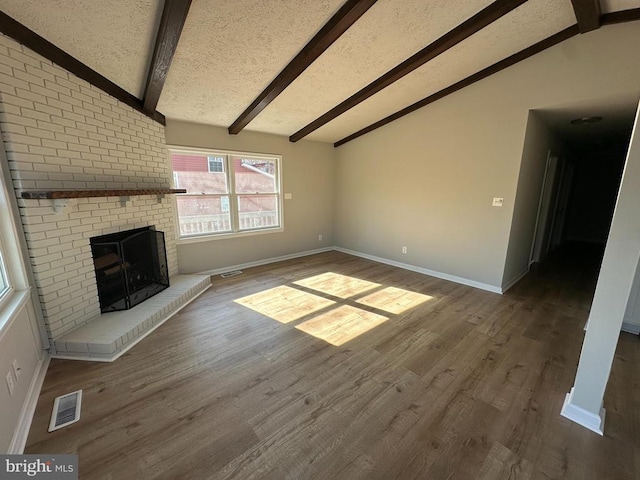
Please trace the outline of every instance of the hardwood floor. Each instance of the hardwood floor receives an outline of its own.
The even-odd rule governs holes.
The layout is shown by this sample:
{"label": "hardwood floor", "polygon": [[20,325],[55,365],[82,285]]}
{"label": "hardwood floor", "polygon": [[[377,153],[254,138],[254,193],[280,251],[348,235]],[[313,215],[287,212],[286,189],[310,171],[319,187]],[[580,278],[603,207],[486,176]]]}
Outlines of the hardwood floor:
{"label": "hardwood floor", "polygon": [[[113,364],[54,360],[48,370],[25,453],[79,453],[81,479],[385,479],[637,479],[640,474],[640,397],[638,337],[622,333],[605,401],[607,412],[605,437],[599,436],[559,416],[562,403],[573,382],[598,265],[565,257],[552,268],[539,268],[502,296],[334,252],[250,269],[242,275],[225,279],[216,276],[212,288]],[[54,397],[83,388],[82,418],[77,424],[52,433],[46,433]],[[305,332],[343,341],[339,347]],[[350,311],[338,318],[327,313],[337,308]]]}

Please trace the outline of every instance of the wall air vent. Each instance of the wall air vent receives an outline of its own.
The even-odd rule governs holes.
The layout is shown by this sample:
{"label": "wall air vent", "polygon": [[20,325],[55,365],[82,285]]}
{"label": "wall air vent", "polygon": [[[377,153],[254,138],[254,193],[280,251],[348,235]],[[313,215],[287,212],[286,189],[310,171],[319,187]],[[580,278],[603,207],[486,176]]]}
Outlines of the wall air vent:
{"label": "wall air vent", "polygon": [[81,407],[82,394],[82,390],[80,390],[61,396],[57,397],[54,402],[53,410],[48,432],[51,432],[76,422],[79,420]]}
{"label": "wall air vent", "polygon": [[224,278],[230,277],[242,274],[243,272],[239,270],[235,270],[235,271],[226,272],[220,275],[223,279]]}

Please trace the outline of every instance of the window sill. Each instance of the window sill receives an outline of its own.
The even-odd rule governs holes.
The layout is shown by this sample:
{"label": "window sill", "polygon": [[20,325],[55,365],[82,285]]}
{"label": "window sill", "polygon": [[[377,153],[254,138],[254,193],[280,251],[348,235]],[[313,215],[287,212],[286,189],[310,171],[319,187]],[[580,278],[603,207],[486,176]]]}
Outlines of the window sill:
{"label": "window sill", "polygon": [[21,309],[26,303],[30,297],[30,289],[24,290],[15,290],[8,293],[6,298],[4,298],[0,308],[0,339],[8,329],[15,318]]}
{"label": "window sill", "polygon": [[281,233],[284,231],[284,227],[277,227],[279,228],[274,228],[259,230],[255,230],[243,232],[237,232],[222,234],[214,234],[190,237],[177,238],[177,245],[220,240],[230,239],[277,233]]}

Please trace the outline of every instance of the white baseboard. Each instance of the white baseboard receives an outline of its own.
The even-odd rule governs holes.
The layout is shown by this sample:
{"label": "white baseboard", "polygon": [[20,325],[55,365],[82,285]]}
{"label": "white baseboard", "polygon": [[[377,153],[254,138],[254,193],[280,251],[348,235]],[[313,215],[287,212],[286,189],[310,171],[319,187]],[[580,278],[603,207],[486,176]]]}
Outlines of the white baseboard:
{"label": "white baseboard", "polygon": [[640,334],[640,325],[626,322],[622,323],[621,331],[629,333],[636,335]]}
{"label": "white baseboard", "polygon": [[334,247],[334,250],[344,253],[356,256],[411,271],[469,286],[495,293],[502,294],[504,290],[500,287],[448,274],[431,270],[424,268],[396,261],[347,249],[340,247]]}
{"label": "white baseboard", "polygon": [[50,357],[45,353],[46,356],[38,363],[28,390],[27,395],[19,416],[18,422],[7,453],[10,454],[23,454],[35,411],[41,390],[47,371],[50,361]]}
{"label": "white baseboard", "polygon": [[432,270],[392,260],[339,247],[332,246],[318,249],[311,250],[275,257],[268,258],[246,263],[228,266],[197,273],[204,275],[218,275],[226,272],[259,266],[302,257],[332,251],[337,251],[359,257],[411,271],[450,281],[495,293],[502,294],[504,289],[500,287]]}
{"label": "white baseboard", "polygon": [[268,258],[246,263],[238,264],[201,272],[197,274],[206,275],[216,275],[236,270],[240,270],[246,268],[265,265],[278,262],[302,257],[332,251],[336,248],[333,247],[327,247],[300,252],[281,256]]}
{"label": "white baseboard", "polygon": [[572,399],[574,391],[573,387],[570,392],[566,395],[564,403],[561,411],[561,415],[578,424],[600,435],[604,435],[604,428],[606,411],[604,407],[601,407],[599,414],[595,414],[573,404]]}
{"label": "white baseboard", "polygon": [[517,275],[511,280],[504,284],[503,284],[501,293],[504,293],[518,282],[525,276],[529,273],[531,267],[527,267],[524,271]]}

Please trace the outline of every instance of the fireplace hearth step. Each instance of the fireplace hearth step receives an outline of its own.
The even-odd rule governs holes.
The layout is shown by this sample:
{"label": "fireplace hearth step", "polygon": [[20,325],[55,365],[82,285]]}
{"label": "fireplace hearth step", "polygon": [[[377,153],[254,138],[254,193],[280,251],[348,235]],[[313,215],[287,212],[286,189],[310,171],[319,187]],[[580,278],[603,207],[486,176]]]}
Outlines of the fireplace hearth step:
{"label": "fireplace hearth step", "polygon": [[54,345],[55,352],[51,354],[51,358],[59,358],[111,362],[115,360],[211,286],[210,275],[179,275],[171,278],[171,286],[144,302],[128,310],[104,313],[55,340]]}

